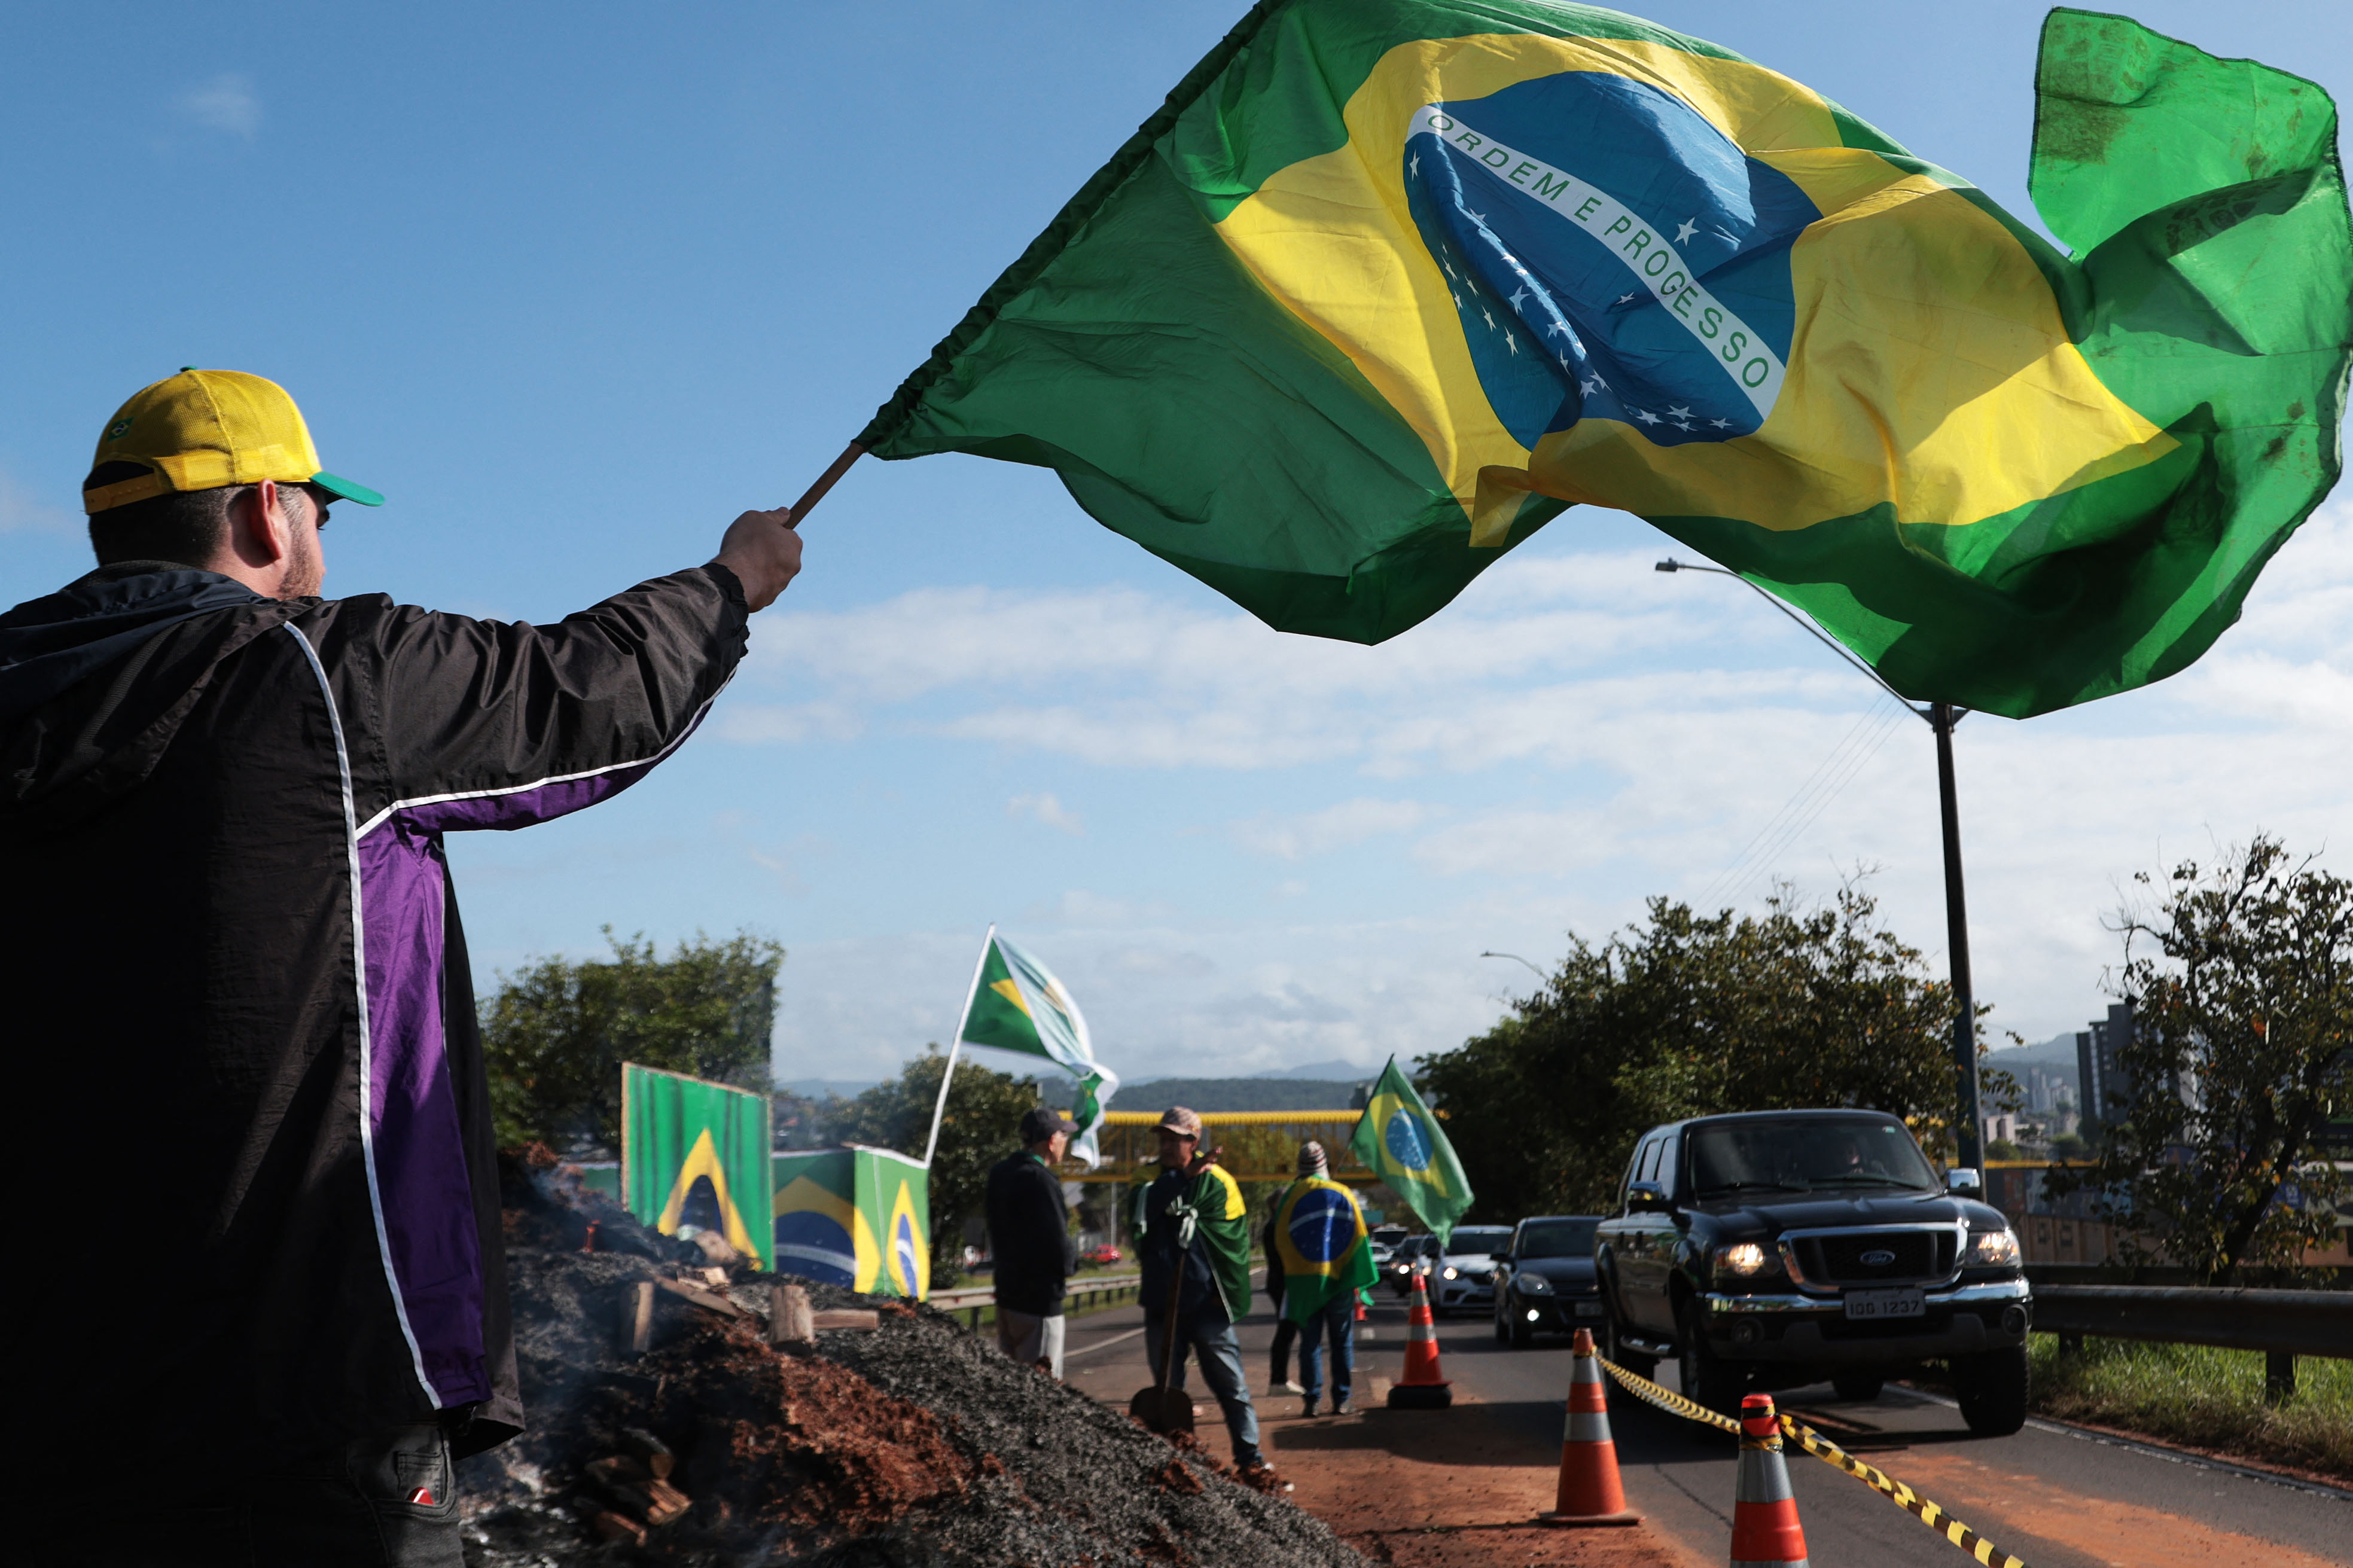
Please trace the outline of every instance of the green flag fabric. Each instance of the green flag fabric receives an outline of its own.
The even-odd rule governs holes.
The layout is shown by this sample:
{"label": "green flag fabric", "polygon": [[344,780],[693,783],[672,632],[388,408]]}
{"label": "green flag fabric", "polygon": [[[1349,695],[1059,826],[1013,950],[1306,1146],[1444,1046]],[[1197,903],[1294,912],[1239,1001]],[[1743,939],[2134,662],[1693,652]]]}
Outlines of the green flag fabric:
{"label": "green flag fabric", "polygon": [[622,1175],[625,1205],[636,1218],[670,1236],[690,1222],[722,1233],[737,1252],[759,1268],[775,1263],[771,1149],[772,1102],[765,1094],[624,1062]]}
{"label": "green flag fabric", "polygon": [[1916,157],[1816,90],[1720,47],[1619,13],[1546,0],[1264,0],[1207,57],[1004,274],[858,437],[887,459],[954,450],[1051,468],[1091,515],[1284,630],[1375,643],[1414,626],[1574,502],[1626,510],[1803,609],[1906,695],[2022,717],[2139,686],[2186,668],[2234,620],[2255,575],[2334,484],[2353,324],[2353,250],[2332,100],[2315,84],[2256,63],[2216,58],[2117,16],[2054,9],[2041,38],[2031,194],[2064,255],[1958,176]]}
{"label": "green flag fabric", "polygon": [[1059,981],[1035,958],[992,930],[987,940],[978,982],[958,1035],[959,1043],[1043,1058],[1065,1070],[1078,1086],[1078,1097],[1070,1115],[1080,1130],[1072,1135],[1069,1152],[1092,1167],[1100,1163],[1098,1142],[1103,1117],[1119,1082],[1115,1074],[1095,1061],[1088,1028],[1081,1012]]}
{"label": "green flag fabric", "polygon": [[1288,1188],[1277,1202],[1276,1248],[1283,1274],[1282,1312],[1289,1320],[1303,1325],[1335,1297],[1347,1296],[1376,1282],[1379,1272],[1372,1258],[1368,1229],[1354,1195],[1345,1185],[1321,1177],[1302,1179]]}
{"label": "green flag fabric", "polygon": [[1443,1245],[1474,1197],[1450,1143],[1425,1102],[1391,1058],[1349,1142],[1356,1157],[1405,1201]]}
{"label": "green flag fabric", "polygon": [[[1166,1213],[1179,1224],[1189,1214],[1194,1223],[1194,1244],[1202,1248],[1229,1320],[1238,1323],[1248,1314],[1250,1300],[1250,1249],[1246,1203],[1236,1180],[1221,1167],[1212,1163],[1193,1178],[1184,1194],[1171,1203]],[[1161,1173],[1155,1170],[1153,1178],[1134,1184],[1130,1197],[1131,1231],[1140,1238],[1148,1233],[1146,1198]]]}

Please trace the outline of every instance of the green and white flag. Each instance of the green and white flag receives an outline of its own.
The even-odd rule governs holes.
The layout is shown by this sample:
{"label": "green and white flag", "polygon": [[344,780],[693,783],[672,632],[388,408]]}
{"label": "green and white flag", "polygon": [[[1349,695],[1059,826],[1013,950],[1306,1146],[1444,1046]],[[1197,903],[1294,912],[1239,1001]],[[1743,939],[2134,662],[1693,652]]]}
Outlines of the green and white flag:
{"label": "green and white flag", "polygon": [[1004,1050],[1046,1058],[1063,1069],[1078,1086],[1077,1101],[1069,1113],[1080,1131],[1073,1134],[1069,1152],[1092,1167],[1099,1164],[1098,1132],[1119,1079],[1094,1060],[1089,1031],[1080,1009],[1052,973],[1038,960],[992,930],[987,941],[978,976],[957,1036],[957,1044]]}
{"label": "green and white flag", "polygon": [[1432,1113],[1391,1058],[1349,1143],[1356,1155],[1409,1205],[1444,1245],[1459,1218],[1470,1208],[1473,1196],[1453,1151]]}

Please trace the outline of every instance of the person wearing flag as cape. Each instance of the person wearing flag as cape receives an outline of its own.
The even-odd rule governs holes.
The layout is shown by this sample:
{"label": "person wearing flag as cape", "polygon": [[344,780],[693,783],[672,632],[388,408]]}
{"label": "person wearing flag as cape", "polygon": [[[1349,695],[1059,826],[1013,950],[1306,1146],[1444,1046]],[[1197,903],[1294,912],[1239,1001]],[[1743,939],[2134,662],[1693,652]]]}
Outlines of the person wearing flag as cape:
{"label": "person wearing flag as cape", "polygon": [[[1130,1211],[1139,1257],[1147,1364],[1158,1369],[1171,1330],[1177,1334],[1167,1386],[1182,1389],[1188,1352],[1198,1354],[1204,1380],[1219,1401],[1232,1440],[1234,1465],[1245,1481],[1263,1489],[1272,1479],[1260,1450],[1257,1415],[1249,1393],[1234,1325],[1249,1309],[1250,1263],[1246,1205],[1237,1181],[1215,1162],[1217,1152],[1200,1150],[1202,1121],[1191,1110],[1176,1106],[1165,1112],[1156,1128],[1161,1171],[1152,1182],[1134,1188]],[[1174,1324],[1167,1321],[1167,1303],[1179,1269],[1183,1272]],[[1179,1251],[1178,1236],[1187,1213],[1196,1221],[1192,1242]]]}
{"label": "person wearing flag as cape", "polygon": [[1303,1416],[1314,1416],[1321,1392],[1323,1351],[1328,1338],[1332,1355],[1333,1415],[1349,1415],[1353,1373],[1353,1341],[1356,1293],[1377,1279],[1366,1223],[1353,1193],[1329,1178],[1327,1156],[1321,1143],[1311,1140],[1300,1147],[1297,1181],[1279,1198],[1266,1240],[1271,1268],[1278,1261],[1283,1275],[1282,1311],[1286,1321],[1300,1327],[1300,1371],[1303,1383]]}

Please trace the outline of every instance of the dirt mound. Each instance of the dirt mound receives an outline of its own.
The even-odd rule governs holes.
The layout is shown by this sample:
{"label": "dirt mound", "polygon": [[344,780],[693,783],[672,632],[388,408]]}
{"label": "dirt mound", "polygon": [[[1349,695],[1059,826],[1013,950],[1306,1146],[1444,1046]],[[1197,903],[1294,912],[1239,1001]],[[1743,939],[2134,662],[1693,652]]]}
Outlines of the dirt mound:
{"label": "dirt mound", "polygon": [[[723,1293],[736,1317],[658,1287],[648,1351],[628,1354],[637,1284],[681,1273],[681,1244],[644,1230],[611,1202],[583,1192],[575,1173],[544,1158],[507,1163],[507,1229],[518,1356],[532,1430],[461,1467],[470,1564],[500,1568],[578,1563],[860,1565],[1108,1567],[1115,1563],[1361,1567],[1365,1561],[1289,1500],[1248,1490],[1198,1448],[1176,1449],[1100,1405],[1010,1361],[944,1314],[810,1283],[815,1307],[878,1309],[876,1331],[820,1331],[816,1345],[775,1350],[766,1343],[767,1278],[736,1270]],[[672,1521],[638,1534],[630,1506],[610,1484],[613,1457],[644,1452],[647,1435],[666,1451],[667,1482],[691,1501]],[[598,1251],[580,1251],[593,1219]]]}

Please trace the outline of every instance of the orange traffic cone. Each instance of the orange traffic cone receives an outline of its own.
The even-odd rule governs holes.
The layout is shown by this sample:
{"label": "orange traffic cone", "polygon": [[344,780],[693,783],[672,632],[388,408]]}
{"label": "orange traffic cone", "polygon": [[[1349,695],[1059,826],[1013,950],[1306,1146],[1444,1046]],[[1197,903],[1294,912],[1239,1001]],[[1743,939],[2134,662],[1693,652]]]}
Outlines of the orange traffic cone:
{"label": "orange traffic cone", "polygon": [[1641,1516],[1626,1509],[1607,1411],[1606,1388],[1590,1331],[1579,1328],[1574,1339],[1572,1373],[1555,1510],[1539,1516],[1539,1522],[1558,1526],[1631,1525]]}
{"label": "orange traffic cone", "polygon": [[1741,1448],[1736,1484],[1736,1502],[1730,1552],[1731,1568],[1807,1568],[1808,1552],[1783,1458],[1781,1435],[1773,1400],[1767,1394],[1749,1394],[1743,1400]]}
{"label": "orange traffic cone", "polygon": [[1387,1402],[1391,1408],[1435,1408],[1451,1405],[1451,1384],[1440,1375],[1440,1361],[1433,1317],[1423,1277],[1417,1272],[1409,1319],[1408,1339],[1402,1379],[1388,1391]]}

